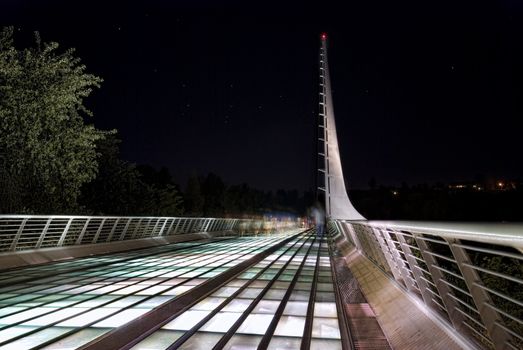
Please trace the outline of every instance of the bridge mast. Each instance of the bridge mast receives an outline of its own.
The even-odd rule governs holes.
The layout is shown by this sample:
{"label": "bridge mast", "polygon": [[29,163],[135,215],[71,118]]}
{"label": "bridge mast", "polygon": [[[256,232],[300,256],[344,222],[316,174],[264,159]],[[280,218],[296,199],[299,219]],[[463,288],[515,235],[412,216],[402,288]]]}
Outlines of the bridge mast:
{"label": "bridge mast", "polygon": [[318,179],[324,179],[324,183],[317,187],[325,193],[325,208],[327,217],[333,219],[362,220],[366,220],[353,206],[348,196],[345,185],[338,144],[334,115],[327,55],[327,34],[321,34],[320,62],[319,131],[318,136],[319,148],[318,154],[319,158],[318,167]]}

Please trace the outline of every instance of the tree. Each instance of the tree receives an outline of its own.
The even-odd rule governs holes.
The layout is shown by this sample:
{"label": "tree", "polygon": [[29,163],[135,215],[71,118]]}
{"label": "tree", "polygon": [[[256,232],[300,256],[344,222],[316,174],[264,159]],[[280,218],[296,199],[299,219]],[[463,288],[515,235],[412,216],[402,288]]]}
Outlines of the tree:
{"label": "tree", "polygon": [[201,216],[203,213],[204,198],[203,197],[201,191],[200,181],[196,175],[192,175],[188,180],[187,186],[184,195],[185,210],[188,215],[197,216]]}
{"label": "tree", "polygon": [[94,178],[97,171],[97,161],[96,142],[103,139],[107,133],[85,123],[83,118],[92,114],[84,105],[84,99],[90,95],[93,89],[99,87],[102,79],[94,75],[86,73],[86,68],[74,54],[73,48],[59,53],[57,43],[40,43],[39,33],[35,33],[36,41],[35,47],[18,50],[13,44],[13,27],[2,29],[0,37],[0,152],[3,164],[0,186],[8,186],[8,191],[3,191],[4,196],[0,202],[0,210],[14,212],[25,210],[30,212],[47,213],[62,213],[74,211],[77,207],[77,200],[81,186]]}
{"label": "tree", "polygon": [[147,185],[148,189],[147,197],[143,199],[144,206],[143,210],[147,215],[160,216],[176,216],[182,214],[183,210],[182,205],[183,201],[175,184],[172,177],[167,168],[163,167],[157,172],[153,167],[145,165],[137,166],[137,169],[141,176],[141,180]]}
{"label": "tree", "polygon": [[143,165],[139,166],[119,158],[119,147],[120,140],[113,135],[108,135],[106,138],[97,142],[97,149],[100,154],[98,175],[95,179],[83,187],[81,199],[82,203],[96,214],[111,215],[121,215],[170,216],[179,216],[182,212],[182,200],[170,174],[166,167],[157,172],[153,167]]}
{"label": "tree", "polygon": [[96,144],[99,155],[99,170],[95,179],[83,186],[80,201],[83,205],[97,215],[138,215],[143,213],[144,205],[148,204],[149,192],[149,188],[141,179],[141,175],[134,164],[124,161],[119,158],[119,143],[121,142],[115,135],[109,135],[105,138],[96,142]]}
{"label": "tree", "polygon": [[226,187],[222,179],[217,175],[211,172],[207,176],[202,182],[201,190],[204,197],[204,215],[207,216],[218,217],[224,215],[224,201],[225,191]]}

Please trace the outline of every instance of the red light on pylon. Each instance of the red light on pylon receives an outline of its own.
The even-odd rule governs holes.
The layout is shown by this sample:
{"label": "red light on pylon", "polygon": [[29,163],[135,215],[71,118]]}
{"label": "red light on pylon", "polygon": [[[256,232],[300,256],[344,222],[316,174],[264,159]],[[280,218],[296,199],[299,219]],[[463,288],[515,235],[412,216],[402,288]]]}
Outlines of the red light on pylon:
{"label": "red light on pylon", "polygon": [[321,35],[321,39],[324,40],[328,39],[327,38],[327,34],[326,33],[322,33]]}

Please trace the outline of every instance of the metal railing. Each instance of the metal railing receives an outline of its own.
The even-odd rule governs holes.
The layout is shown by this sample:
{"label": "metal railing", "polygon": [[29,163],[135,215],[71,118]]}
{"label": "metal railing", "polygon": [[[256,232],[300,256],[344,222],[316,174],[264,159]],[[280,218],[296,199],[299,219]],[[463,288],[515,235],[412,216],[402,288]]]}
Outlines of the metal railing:
{"label": "metal railing", "polygon": [[109,242],[200,232],[224,231],[237,229],[241,223],[243,227],[252,220],[248,219],[214,218],[168,217],[133,217],[47,216],[17,215],[0,215],[0,252],[10,252],[24,250]]}
{"label": "metal railing", "polygon": [[523,349],[523,224],[480,224],[417,222],[355,221],[333,220],[328,224],[344,237],[363,254],[411,294],[416,296],[448,322],[451,327],[476,343],[479,347],[495,349]]}

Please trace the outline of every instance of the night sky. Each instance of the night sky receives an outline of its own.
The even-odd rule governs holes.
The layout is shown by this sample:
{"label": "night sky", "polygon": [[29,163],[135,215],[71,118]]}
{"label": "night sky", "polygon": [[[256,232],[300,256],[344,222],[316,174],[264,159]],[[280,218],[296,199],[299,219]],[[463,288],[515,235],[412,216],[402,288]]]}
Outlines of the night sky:
{"label": "night sky", "polygon": [[32,31],[39,30],[43,41],[58,41],[63,48],[74,47],[89,71],[104,78],[102,88],[94,92],[87,102],[94,114],[91,120],[100,129],[118,129],[122,141],[122,158],[134,162],[168,167],[178,183],[185,185],[189,174],[215,172],[229,184],[246,183],[262,189],[307,189],[313,186],[315,159],[315,126],[317,109],[319,33],[326,31],[330,37],[329,57],[342,159],[349,188],[365,188],[372,176],[380,184],[427,183],[488,178],[521,178],[523,173],[520,119],[523,111],[523,1],[347,1],[343,7],[327,1],[306,4],[299,2],[150,1],[43,1],[3,0],[0,6],[0,25],[15,25],[19,45],[30,44]]}

